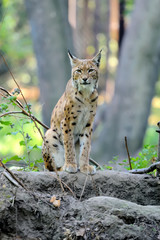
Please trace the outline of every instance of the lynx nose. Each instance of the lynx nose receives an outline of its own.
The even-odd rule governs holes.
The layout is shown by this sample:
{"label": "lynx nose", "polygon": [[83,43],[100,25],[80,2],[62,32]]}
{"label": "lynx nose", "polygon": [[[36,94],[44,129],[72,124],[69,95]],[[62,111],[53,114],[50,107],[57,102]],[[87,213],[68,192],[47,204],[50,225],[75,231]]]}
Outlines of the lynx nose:
{"label": "lynx nose", "polygon": [[83,81],[86,82],[87,80],[87,78],[83,78]]}

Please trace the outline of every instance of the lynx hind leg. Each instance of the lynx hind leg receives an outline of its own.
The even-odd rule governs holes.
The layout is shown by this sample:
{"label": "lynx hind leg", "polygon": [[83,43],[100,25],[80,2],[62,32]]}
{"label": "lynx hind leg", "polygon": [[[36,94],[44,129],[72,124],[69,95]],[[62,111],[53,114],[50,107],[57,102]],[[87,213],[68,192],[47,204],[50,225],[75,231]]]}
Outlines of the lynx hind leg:
{"label": "lynx hind leg", "polygon": [[64,166],[64,149],[62,144],[60,143],[59,138],[57,133],[51,129],[48,129],[45,135],[45,139],[46,145],[44,142],[42,148],[42,153],[45,165],[45,169],[46,168],[50,171],[54,171],[54,163],[55,161],[56,168],[59,169]]}

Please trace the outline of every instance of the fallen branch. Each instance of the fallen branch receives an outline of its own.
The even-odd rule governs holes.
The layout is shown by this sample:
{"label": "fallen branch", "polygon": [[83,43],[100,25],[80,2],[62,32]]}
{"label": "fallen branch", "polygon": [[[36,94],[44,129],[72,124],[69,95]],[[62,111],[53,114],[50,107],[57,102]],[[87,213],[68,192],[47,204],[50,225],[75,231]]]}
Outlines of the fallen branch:
{"label": "fallen branch", "polygon": [[[0,160],[0,166],[1,166],[11,175],[13,179],[17,181],[19,185],[21,185],[24,189],[28,191],[28,190],[20,180],[13,174],[11,170],[8,169],[5,165],[5,163],[4,165],[1,159]],[[9,180],[10,180],[10,179],[9,178]]]}
{"label": "fallen branch", "polygon": [[155,170],[160,170],[160,161],[155,163],[154,163],[147,168],[138,169],[130,170],[129,173],[136,174],[140,174],[149,173]]}
{"label": "fallen branch", "polygon": [[89,158],[90,163],[91,163],[97,167],[97,169],[102,170],[102,166],[94,160],[91,158]]}
{"label": "fallen branch", "polygon": [[6,171],[4,171],[3,174],[11,183],[17,187],[20,187],[19,183]]}

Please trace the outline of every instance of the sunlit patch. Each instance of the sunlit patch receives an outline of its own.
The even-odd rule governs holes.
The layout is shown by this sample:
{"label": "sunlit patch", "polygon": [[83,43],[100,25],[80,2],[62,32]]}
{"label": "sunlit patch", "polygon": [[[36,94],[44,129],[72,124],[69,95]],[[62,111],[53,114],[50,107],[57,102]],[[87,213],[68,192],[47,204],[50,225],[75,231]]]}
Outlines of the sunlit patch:
{"label": "sunlit patch", "polygon": [[156,108],[160,108],[160,98],[156,97],[155,96],[152,100],[152,107]]}
{"label": "sunlit patch", "polygon": [[117,66],[118,62],[118,61],[117,57],[113,56],[112,55],[109,59],[109,63],[110,67],[116,68],[115,67]]}
{"label": "sunlit patch", "polygon": [[90,55],[93,56],[91,55],[95,54],[95,50],[94,46],[88,46],[86,50],[89,56]]}

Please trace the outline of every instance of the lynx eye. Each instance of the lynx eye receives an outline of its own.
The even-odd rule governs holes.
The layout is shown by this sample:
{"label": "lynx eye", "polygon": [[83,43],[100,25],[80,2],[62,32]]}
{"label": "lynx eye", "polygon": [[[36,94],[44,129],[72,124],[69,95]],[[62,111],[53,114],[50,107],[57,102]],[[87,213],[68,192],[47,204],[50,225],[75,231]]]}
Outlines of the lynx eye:
{"label": "lynx eye", "polygon": [[81,73],[82,72],[79,68],[78,70],[77,68],[76,73]]}
{"label": "lynx eye", "polygon": [[91,68],[91,69],[88,70],[89,73],[93,72],[95,70]]}

